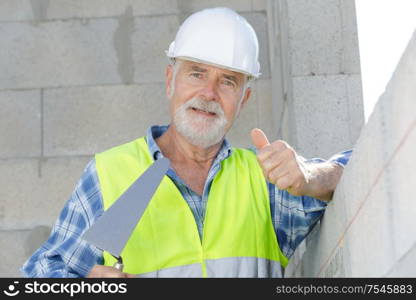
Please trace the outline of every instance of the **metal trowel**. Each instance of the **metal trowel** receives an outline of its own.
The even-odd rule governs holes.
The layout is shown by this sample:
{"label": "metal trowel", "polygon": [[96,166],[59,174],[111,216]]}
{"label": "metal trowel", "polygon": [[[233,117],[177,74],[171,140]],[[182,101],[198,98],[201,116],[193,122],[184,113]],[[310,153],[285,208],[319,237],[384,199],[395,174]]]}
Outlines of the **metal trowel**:
{"label": "metal trowel", "polygon": [[142,216],[147,206],[150,201],[168,169],[170,164],[168,159],[162,157],[153,163],[115,202],[111,207],[104,212],[102,216],[98,218],[96,222],[86,231],[82,237],[87,242],[92,244],[100,249],[108,252],[118,260],[113,266],[123,272],[123,262],[120,254],[123,250],[134,229]]}

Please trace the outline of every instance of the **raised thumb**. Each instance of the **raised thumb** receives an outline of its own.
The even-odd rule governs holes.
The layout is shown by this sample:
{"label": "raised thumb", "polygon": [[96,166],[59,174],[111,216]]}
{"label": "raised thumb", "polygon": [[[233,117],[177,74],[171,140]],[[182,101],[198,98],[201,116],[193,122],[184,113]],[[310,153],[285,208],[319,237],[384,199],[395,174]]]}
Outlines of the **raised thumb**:
{"label": "raised thumb", "polygon": [[261,129],[255,128],[251,130],[251,135],[252,141],[255,147],[259,150],[268,145],[269,145],[269,142],[265,134]]}

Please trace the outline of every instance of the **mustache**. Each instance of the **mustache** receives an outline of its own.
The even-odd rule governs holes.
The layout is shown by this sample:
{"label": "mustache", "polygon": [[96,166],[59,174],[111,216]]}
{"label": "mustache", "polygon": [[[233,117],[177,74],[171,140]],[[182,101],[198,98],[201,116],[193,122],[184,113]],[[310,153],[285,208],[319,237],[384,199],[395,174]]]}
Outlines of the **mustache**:
{"label": "mustache", "polygon": [[193,108],[216,114],[216,115],[221,117],[224,116],[224,112],[219,103],[215,101],[210,101],[202,100],[201,98],[195,97],[190,100],[184,104],[184,109]]}

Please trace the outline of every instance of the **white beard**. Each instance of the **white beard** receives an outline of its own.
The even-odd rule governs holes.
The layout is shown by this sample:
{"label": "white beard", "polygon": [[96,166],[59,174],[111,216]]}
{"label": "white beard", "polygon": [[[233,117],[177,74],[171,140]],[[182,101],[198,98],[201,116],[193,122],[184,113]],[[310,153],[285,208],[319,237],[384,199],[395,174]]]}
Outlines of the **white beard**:
{"label": "white beard", "polygon": [[[173,122],[177,130],[182,136],[186,138],[189,143],[202,148],[207,148],[220,142],[224,137],[227,131],[227,126],[228,122],[220,105],[214,101],[208,101],[197,98],[193,98],[180,106],[175,112],[174,115]],[[215,114],[215,116],[206,116],[195,112],[192,108],[198,109]]]}

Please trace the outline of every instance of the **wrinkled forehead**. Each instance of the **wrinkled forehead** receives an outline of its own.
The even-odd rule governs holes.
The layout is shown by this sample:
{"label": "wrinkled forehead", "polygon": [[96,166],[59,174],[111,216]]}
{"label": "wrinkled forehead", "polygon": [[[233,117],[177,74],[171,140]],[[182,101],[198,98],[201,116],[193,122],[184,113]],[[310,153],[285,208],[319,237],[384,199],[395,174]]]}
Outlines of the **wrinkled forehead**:
{"label": "wrinkled forehead", "polygon": [[190,70],[196,71],[199,72],[208,72],[206,73],[215,72],[224,76],[231,77],[235,78],[238,81],[244,81],[246,75],[240,72],[238,72],[225,68],[224,67],[212,64],[208,64],[206,63],[193,60],[181,59],[177,59],[176,63],[180,63],[180,68],[185,71]]}

